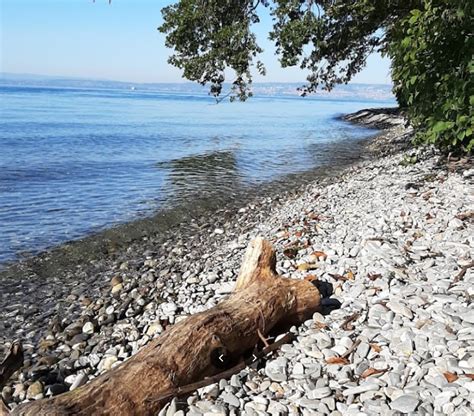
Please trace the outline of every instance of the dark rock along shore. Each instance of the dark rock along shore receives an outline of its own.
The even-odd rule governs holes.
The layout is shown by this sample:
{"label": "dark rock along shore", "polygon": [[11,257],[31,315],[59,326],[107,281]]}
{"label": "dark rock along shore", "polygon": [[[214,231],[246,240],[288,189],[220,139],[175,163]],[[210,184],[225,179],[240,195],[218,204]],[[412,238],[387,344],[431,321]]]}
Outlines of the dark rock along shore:
{"label": "dark rock along shore", "polygon": [[[310,414],[391,414],[417,412],[421,414],[447,413],[469,414],[474,384],[468,375],[474,373],[474,359],[468,345],[473,340],[472,269],[468,268],[458,282],[452,280],[473,261],[472,217],[472,160],[447,162],[431,149],[410,150],[408,144],[411,132],[405,128],[402,116],[372,110],[348,116],[346,120],[388,129],[367,145],[373,160],[360,162],[335,176],[324,178],[285,195],[259,197],[229,211],[225,209],[174,224],[167,233],[130,236],[130,241],[114,244],[113,232],[92,248],[102,252],[95,260],[55,266],[54,261],[75,252],[75,243],[38,257],[35,262],[15,266],[2,276],[1,300],[3,313],[1,328],[4,350],[14,338],[22,338],[27,357],[23,370],[2,391],[4,399],[12,404],[76,388],[96,375],[119,364],[177,320],[213,306],[232,290],[244,249],[252,236],[263,235],[277,245],[278,270],[281,274],[301,279],[309,272],[301,265],[312,265],[311,273],[335,285],[335,293],[344,306],[326,318],[316,314],[313,320],[294,330],[298,335],[297,342],[283,347],[279,357],[267,362],[263,371],[245,370],[230,380],[205,388],[181,402],[174,401],[162,414]],[[326,359],[344,354],[357,339],[360,343],[347,365],[328,365]],[[304,240],[311,243],[308,249],[299,250],[295,258],[284,258],[283,247]],[[341,323],[352,313],[359,314],[352,327],[342,328]],[[326,259],[314,258],[313,251],[324,251]],[[314,213],[310,230],[303,220]],[[447,380],[445,373],[453,374],[456,381]]]}

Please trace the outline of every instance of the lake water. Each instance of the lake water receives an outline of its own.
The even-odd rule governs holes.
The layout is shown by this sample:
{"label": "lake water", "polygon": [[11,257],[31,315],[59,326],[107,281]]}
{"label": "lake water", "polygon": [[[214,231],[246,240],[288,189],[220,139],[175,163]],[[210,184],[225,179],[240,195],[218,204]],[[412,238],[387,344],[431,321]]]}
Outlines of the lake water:
{"label": "lake water", "polygon": [[336,119],[337,115],[369,107],[384,106],[394,104],[385,102],[343,100],[339,101],[310,98],[256,97],[244,103],[221,103],[217,105],[209,96],[117,90],[71,89],[34,87],[0,87],[1,96],[0,143],[0,263],[11,260],[26,253],[34,253],[62,242],[84,236],[92,232],[154,212],[158,209],[191,200],[197,196],[229,195],[236,189],[253,186],[317,167],[345,163],[351,158],[360,140],[371,135],[375,131],[352,126]]}

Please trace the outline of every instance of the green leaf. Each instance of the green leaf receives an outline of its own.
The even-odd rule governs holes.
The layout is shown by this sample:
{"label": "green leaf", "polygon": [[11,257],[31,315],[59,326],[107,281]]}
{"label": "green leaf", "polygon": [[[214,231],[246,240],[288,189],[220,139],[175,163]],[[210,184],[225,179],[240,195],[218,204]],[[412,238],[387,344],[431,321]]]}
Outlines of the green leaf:
{"label": "green leaf", "polygon": [[421,13],[420,10],[416,9],[412,10],[411,10],[410,14],[411,12],[412,15],[409,20],[409,23],[412,24],[416,23],[418,20]]}
{"label": "green leaf", "polygon": [[447,122],[442,121],[438,121],[432,128],[432,132],[437,133],[441,132],[449,128],[449,126]]}
{"label": "green leaf", "polygon": [[412,38],[410,37],[405,37],[402,41],[401,43],[402,47],[407,47],[411,44]]}

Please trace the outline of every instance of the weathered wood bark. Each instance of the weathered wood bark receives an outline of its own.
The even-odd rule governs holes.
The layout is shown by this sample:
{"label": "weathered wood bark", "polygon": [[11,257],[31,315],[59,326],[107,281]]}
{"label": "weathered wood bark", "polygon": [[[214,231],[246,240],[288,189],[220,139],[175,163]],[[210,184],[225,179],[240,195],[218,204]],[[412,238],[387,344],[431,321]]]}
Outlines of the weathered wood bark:
{"label": "weathered wood bark", "polygon": [[45,399],[19,406],[12,413],[16,415],[115,415],[155,415],[165,403],[154,400],[162,393],[218,373],[236,363],[244,353],[252,349],[259,341],[258,330],[267,335],[275,326],[288,325],[306,320],[320,308],[320,295],[318,289],[308,281],[279,278],[275,271],[275,253],[270,243],[258,238],[251,243],[246,253],[234,293],[214,308],[192,316],[176,324],[123,364],[100,376],[78,389],[49,399]]}
{"label": "weathered wood bark", "polygon": [[[8,353],[0,364],[0,390],[4,385],[9,378],[18,370],[23,366],[24,358],[23,348],[19,342],[13,342]],[[0,416],[5,416],[9,414],[9,409],[3,401],[3,398],[0,398]]]}
{"label": "weathered wood bark", "polygon": [[24,355],[22,347],[19,342],[13,342],[8,353],[0,365],[0,388],[4,386],[5,382],[18,370],[23,366]]}
{"label": "weathered wood bark", "polygon": [[0,398],[0,416],[9,416],[10,414],[10,410],[6,405],[3,400],[3,398]]}

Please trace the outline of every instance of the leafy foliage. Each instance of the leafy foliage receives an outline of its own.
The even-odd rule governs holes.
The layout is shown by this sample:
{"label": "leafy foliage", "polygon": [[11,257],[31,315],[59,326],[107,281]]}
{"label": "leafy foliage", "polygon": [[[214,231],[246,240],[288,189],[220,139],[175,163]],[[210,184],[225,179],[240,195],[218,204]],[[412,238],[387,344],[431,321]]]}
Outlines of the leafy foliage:
{"label": "leafy foliage", "polygon": [[390,39],[391,28],[394,22],[406,16],[418,1],[408,0],[357,0],[353,1],[337,0],[309,1],[293,0],[275,0],[272,14],[276,19],[270,38],[274,40],[283,67],[297,65],[302,69],[309,69],[308,83],[303,89],[304,93],[316,91],[319,86],[329,91],[337,84],[346,83],[365,66],[367,57],[373,52],[383,52]]}
{"label": "leafy foliage", "polygon": [[260,22],[259,14],[263,8],[268,7],[275,23],[269,37],[274,40],[282,67],[298,66],[309,71],[308,82],[303,89],[303,94],[316,91],[319,85],[328,90],[340,83],[347,83],[364,65],[370,52],[382,50],[387,43],[387,36],[380,29],[388,29],[394,20],[406,16],[418,1],[410,0],[357,0],[353,1],[335,0],[182,0],[162,10],[164,22],[158,29],[166,35],[166,45],[174,49],[174,53],[169,59],[170,63],[183,70],[184,76],[188,79],[211,85],[211,93],[216,96],[221,94],[227,68],[235,72],[234,89],[240,99],[244,99],[251,94],[252,66],[260,73],[265,74],[264,64],[256,59],[262,51],[251,28]]}
{"label": "leafy foliage", "polygon": [[473,79],[474,69],[474,51],[472,2],[460,0],[424,0],[419,8],[410,11],[410,15],[405,17],[392,31],[392,40],[388,46],[387,53],[392,59],[392,76],[395,85],[394,89],[400,102],[405,104],[411,121],[417,132],[416,141],[421,142],[432,143],[449,150],[454,149],[469,151],[474,147],[474,83]]}
{"label": "leafy foliage", "polygon": [[269,35],[274,42],[282,67],[297,66],[308,71],[307,84],[301,88],[302,95],[313,92],[320,88],[330,90],[337,84],[349,82],[364,66],[369,55],[376,51],[391,57],[395,92],[400,105],[406,107],[412,122],[418,129],[417,139],[448,148],[472,149],[473,111],[473,20],[471,2],[466,0],[181,0],[162,10],[164,21],[159,30],[166,34],[166,45],[175,51],[168,61],[182,70],[186,78],[210,85],[211,94],[217,97],[223,92],[223,85],[229,71],[234,73],[231,98],[244,100],[251,95],[252,74],[256,71],[264,75],[266,69],[257,57],[262,51],[252,30],[264,8],[268,8],[273,18],[273,28]]}
{"label": "leafy foliage", "polygon": [[[184,76],[188,79],[204,84],[211,83],[211,93],[216,97],[221,94],[224,81],[226,68],[233,70],[236,75],[233,84],[233,90],[238,98],[245,99],[250,93],[246,86],[252,81],[251,68],[254,63],[254,58],[263,51],[257,44],[255,35],[251,30],[251,25],[259,21],[255,5],[252,0],[183,0],[162,10],[164,22],[159,31],[167,33],[166,46],[174,49],[174,54],[169,58],[170,63],[184,70]],[[262,74],[266,73],[263,64],[258,61],[255,68]]]}

